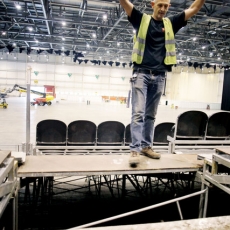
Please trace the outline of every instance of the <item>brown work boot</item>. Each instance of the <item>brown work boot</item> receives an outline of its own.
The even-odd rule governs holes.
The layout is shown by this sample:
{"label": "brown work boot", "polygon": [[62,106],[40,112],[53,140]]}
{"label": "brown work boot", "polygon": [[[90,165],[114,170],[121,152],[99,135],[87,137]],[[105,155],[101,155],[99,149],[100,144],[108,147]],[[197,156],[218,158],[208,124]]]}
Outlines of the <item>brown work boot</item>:
{"label": "brown work boot", "polygon": [[133,151],[131,151],[129,161],[130,166],[132,167],[136,167],[140,162],[140,156],[139,152]]}
{"label": "brown work boot", "polygon": [[152,148],[149,146],[150,147],[143,148],[141,152],[144,154],[142,155],[144,155],[151,158],[156,159],[160,159],[161,155],[162,154],[154,152]]}

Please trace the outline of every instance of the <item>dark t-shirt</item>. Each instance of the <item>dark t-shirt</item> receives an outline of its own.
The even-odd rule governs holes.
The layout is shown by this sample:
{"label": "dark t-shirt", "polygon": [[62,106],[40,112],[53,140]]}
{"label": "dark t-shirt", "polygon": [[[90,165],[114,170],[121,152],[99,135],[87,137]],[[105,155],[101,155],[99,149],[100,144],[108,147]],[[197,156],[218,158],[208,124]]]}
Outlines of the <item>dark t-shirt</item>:
{"label": "dark t-shirt", "polygon": [[[163,21],[157,21],[151,17],[151,20],[148,28],[145,47],[144,56],[142,63],[140,64],[132,63],[134,64],[134,68],[138,68],[156,70],[160,72],[171,71],[171,65],[165,65],[164,62],[165,57],[166,53],[165,44],[165,37],[164,30],[161,29],[165,27],[164,26]],[[169,17],[170,21],[171,21],[174,33],[175,34],[184,26],[187,24],[187,21],[184,21],[185,15],[184,11],[180,13]],[[143,13],[134,8],[133,9],[131,16],[132,17],[128,17],[129,22],[131,23],[136,31],[136,36],[138,33]]]}

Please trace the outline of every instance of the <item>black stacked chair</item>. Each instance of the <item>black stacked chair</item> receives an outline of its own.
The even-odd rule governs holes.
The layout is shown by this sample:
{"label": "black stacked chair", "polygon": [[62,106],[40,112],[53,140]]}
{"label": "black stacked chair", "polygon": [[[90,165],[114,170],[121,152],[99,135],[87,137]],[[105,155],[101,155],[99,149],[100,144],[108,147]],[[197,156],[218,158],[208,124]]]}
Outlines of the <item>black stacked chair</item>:
{"label": "black stacked chair", "polygon": [[66,145],[66,141],[67,127],[65,123],[59,120],[49,119],[45,120],[40,121],[37,125],[36,134],[36,145],[46,146],[53,145],[60,146],[64,146]]}
{"label": "black stacked chair", "polygon": [[105,121],[107,122],[103,122],[98,125],[97,134],[97,145],[100,146],[117,146],[124,145],[124,140],[125,126],[121,122],[115,121]]}
{"label": "black stacked chair", "polygon": [[175,125],[175,123],[169,122],[164,122],[156,125],[154,129],[153,141],[153,145],[168,145],[167,135],[172,136],[173,136]]}
{"label": "black stacked chair", "polygon": [[97,144],[96,143],[96,132],[97,128],[95,124],[93,122],[85,120],[76,120],[78,121],[74,121],[69,124],[67,130],[67,145],[83,146],[85,145],[89,146]]}
{"label": "black stacked chair", "polygon": [[201,111],[196,111],[190,110],[192,111],[187,111],[183,113],[178,116],[177,121],[175,125],[174,138],[177,140],[203,140],[205,135],[206,126],[207,124],[208,118],[207,114]]}
{"label": "black stacked chair", "polygon": [[126,146],[131,144],[131,135],[130,124],[128,124],[125,128],[125,138],[124,142]]}
{"label": "black stacked chair", "polygon": [[228,112],[221,111],[213,114],[209,116],[208,122],[207,126],[205,139],[208,140],[226,140],[230,138],[230,113]]}

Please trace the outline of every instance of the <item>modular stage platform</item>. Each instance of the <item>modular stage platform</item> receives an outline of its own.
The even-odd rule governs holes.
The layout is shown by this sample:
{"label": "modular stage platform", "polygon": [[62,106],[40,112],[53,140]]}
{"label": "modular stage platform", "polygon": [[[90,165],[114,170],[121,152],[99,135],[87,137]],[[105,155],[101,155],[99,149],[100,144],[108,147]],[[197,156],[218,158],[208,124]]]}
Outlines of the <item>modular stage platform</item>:
{"label": "modular stage platform", "polygon": [[145,174],[156,173],[179,172],[193,172],[197,171],[203,167],[203,160],[197,160],[197,154],[162,154],[161,159],[156,160],[141,156],[141,162],[138,166],[134,168],[130,167],[128,161],[129,155],[124,155],[50,155],[28,156],[26,158],[26,162],[18,168],[18,177],[33,177],[66,176],[77,176],[104,175],[127,174]]}

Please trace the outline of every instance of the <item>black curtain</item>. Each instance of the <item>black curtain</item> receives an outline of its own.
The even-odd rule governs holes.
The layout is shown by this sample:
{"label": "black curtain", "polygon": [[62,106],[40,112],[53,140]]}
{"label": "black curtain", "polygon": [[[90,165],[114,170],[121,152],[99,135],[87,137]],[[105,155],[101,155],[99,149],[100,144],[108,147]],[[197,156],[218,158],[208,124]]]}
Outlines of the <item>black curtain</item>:
{"label": "black curtain", "polygon": [[222,97],[221,110],[225,110],[230,111],[230,70],[226,70],[225,69],[224,74],[223,90]]}

